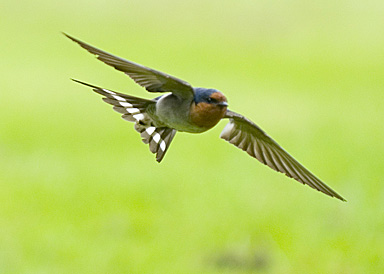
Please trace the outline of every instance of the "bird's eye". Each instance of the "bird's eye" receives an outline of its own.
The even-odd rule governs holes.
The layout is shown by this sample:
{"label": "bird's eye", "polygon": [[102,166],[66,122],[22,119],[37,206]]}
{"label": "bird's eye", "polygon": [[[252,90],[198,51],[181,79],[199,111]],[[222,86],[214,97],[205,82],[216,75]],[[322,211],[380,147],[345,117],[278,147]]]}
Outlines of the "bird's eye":
{"label": "bird's eye", "polygon": [[208,104],[209,103],[214,103],[218,101],[213,98],[209,97],[207,99]]}

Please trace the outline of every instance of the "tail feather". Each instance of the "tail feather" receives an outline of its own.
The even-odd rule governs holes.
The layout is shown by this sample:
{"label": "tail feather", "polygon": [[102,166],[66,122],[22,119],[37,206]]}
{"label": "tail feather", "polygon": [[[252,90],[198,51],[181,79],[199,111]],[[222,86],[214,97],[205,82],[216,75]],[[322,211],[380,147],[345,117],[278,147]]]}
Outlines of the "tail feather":
{"label": "tail feather", "polygon": [[112,91],[95,86],[77,80],[71,79],[74,81],[92,88],[94,92],[104,96],[103,101],[113,106],[114,110],[122,114],[122,118],[131,122],[135,122],[135,128],[141,135],[143,142],[149,145],[150,151],[156,154],[156,161],[161,162],[172,140],[176,133],[177,130],[161,126],[156,126],[153,120],[146,112],[148,107],[155,104],[156,100],[149,100],[128,95]]}
{"label": "tail feather", "polygon": [[144,125],[136,123],[134,128],[141,134],[142,140],[145,144],[149,144],[150,151],[153,153],[156,153],[156,161],[161,162],[173,139],[177,130],[166,127],[159,127]]}

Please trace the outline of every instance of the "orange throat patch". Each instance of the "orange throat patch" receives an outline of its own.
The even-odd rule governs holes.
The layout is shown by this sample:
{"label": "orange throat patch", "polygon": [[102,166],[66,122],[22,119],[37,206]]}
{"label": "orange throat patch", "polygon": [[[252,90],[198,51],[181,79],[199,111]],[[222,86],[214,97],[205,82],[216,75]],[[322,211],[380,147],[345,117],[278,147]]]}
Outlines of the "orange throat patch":
{"label": "orange throat patch", "polygon": [[215,104],[211,104],[203,102],[196,104],[194,101],[191,106],[190,118],[192,123],[197,126],[208,129],[211,128],[217,124],[224,116],[226,112],[227,108],[227,107],[223,106],[219,106]]}

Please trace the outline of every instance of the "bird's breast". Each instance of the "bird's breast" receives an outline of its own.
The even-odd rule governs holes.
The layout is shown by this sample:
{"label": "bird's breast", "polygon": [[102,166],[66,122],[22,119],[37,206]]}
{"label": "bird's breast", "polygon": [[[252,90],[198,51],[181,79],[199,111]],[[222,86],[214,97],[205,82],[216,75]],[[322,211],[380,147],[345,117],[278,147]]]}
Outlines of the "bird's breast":
{"label": "bird's breast", "polygon": [[206,130],[210,129],[211,128],[217,124],[224,116],[226,112],[227,108],[222,106],[218,106],[218,105],[201,102],[197,104],[194,101],[191,106],[190,115],[190,119],[191,123],[197,126]]}

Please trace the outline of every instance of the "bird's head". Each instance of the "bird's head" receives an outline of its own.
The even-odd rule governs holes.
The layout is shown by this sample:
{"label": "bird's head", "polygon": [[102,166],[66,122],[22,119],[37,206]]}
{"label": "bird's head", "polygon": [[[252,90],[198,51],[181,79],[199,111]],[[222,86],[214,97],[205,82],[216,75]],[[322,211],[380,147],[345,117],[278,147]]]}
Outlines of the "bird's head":
{"label": "bird's head", "polygon": [[196,125],[208,129],[212,127],[218,123],[224,116],[226,112],[228,104],[226,98],[220,91],[213,89],[199,88],[195,88],[194,91],[195,92],[194,101],[191,107],[191,121]]}
{"label": "bird's head", "polygon": [[226,97],[219,91],[215,89],[197,88],[194,89],[195,94],[194,101],[197,104],[203,103],[204,104],[208,104],[215,105],[219,107],[227,107],[228,105]]}

